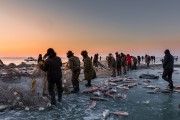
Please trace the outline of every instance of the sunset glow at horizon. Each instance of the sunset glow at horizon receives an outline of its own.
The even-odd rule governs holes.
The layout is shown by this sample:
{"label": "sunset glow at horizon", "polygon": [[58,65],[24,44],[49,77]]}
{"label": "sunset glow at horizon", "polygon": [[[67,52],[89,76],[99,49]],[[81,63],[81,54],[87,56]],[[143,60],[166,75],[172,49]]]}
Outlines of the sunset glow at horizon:
{"label": "sunset glow at horizon", "polygon": [[143,55],[147,54],[159,56],[164,55],[164,50],[169,49],[175,56],[180,55],[180,23],[179,25],[180,17],[179,13],[180,9],[180,1],[171,2],[167,0],[163,0],[155,1],[157,0],[145,1],[141,0],[133,1],[135,0],[122,1],[116,0],[112,1],[106,0],[93,0],[89,1],[79,0],[72,1],[68,0],[61,0],[63,1],[54,0],[50,1],[46,0],[7,0],[0,0],[0,57],[14,56],[12,57],[21,56],[38,56],[38,54],[45,54],[48,48],[52,48],[56,51],[58,55],[64,57],[68,50],[72,50],[79,57],[82,50],[87,50],[91,56],[96,53],[98,53],[103,56],[107,55],[110,53],[121,52],[134,55]]}

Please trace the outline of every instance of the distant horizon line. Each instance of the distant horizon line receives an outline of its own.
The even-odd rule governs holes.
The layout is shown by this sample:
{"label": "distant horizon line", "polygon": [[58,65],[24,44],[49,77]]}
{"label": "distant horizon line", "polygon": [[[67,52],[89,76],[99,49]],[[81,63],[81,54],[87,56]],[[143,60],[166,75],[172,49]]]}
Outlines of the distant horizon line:
{"label": "distant horizon line", "polygon": [[[6,57],[3,56],[0,56],[0,58],[6,59],[5,58],[28,58],[28,57],[38,58],[38,56],[23,56],[23,57],[19,57],[19,56],[15,57],[14,56],[6,56]],[[58,56],[62,58],[68,58],[66,56]],[[155,56],[155,57],[164,57],[164,56]],[[102,58],[105,58],[106,56],[101,56]],[[81,58],[82,56],[77,56]],[[174,56],[174,57],[179,57],[179,56]],[[90,55],[89,57],[91,57]],[[136,55],[135,57],[137,57]],[[142,57],[142,56],[139,56]],[[93,57],[93,56],[92,56]],[[100,56],[99,57],[100,57]]]}
{"label": "distant horizon line", "polygon": [[[0,56],[0,58],[27,58],[27,57],[34,57],[37,58],[39,54],[38,55],[23,55],[23,56],[19,56],[18,54],[17,56],[14,56],[13,55],[11,56],[10,54],[9,56]],[[147,55],[150,55],[150,56],[155,56],[155,57],[163,57],[164,55],[150,55],[150,54],[147,54]],[[101,57],[105,57],[108,56],[109,54],[107,54],[105,55],[105,54],[103,54],[101,55],[99,54],[99,58],[101,56]],[[66,55],[59,55],[57,54],[57,56],[62,57],[62,58],[67,58]],[[138,56],[142,57],[142,56],[145,56],[146,54],[143,55],[132,55],[133,56],[137,57]],[[180,55],[173,55],[174,57],[179,57]],[[89,55],[90,58],[91,56],[94,57],[94,56],[96,53],[92,55]],[[81,55],[77,55],[75,54],[75,56],[82,57]],[[115,56],[115,54],[112,55]],[[131,54],[130,55],[131,55]]]}

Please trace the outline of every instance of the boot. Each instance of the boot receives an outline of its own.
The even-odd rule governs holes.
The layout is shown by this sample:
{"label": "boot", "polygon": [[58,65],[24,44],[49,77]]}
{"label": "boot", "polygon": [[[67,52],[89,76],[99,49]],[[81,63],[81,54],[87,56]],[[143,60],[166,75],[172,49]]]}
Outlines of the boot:
{"label": "boot", "polygon": [[122,75],[121,70],[119,74],[120,74],[120,77]]}
{"label": "boot", "polygon": [[117,76],[121,75],[120,74],[119,70],[118,72],[117,70]]}
{"label": "boot", "polygon": [[51,96],[51,105],[56,105],[56,101],[55,96]]}
{"label": "boot", "polygon": [[91,87],[91,80],[88,80],[88,84],[87,82],[86,87]]}
{"label": "boot", "polygon": [[72,93],[78,93],[80,91],[76,89],[75,89],[70,92]]}
{"label": "boot", "polygon": [[79,84],[76,85],[78,86],[74,86],[74,89],[70,92],[73,93],[78,93],[79,91]]}
{"label": "boot", "polygon": [[174,88],[173,83],[174,82],[170,82],[169,87],[172,92]]}
{"label": "boot", "polygon": [[74,87],[73,88],[75,89],[70,92],[72,93],[78,93],[79,91],[79,82],[76,82]]}
{"label": "boot", "polygon": [[111,75],[111,77],[116,77],[116,75]]}
{"label": "boot", "polygon": [[87,87],[91,87],[91,85],[89,84],[84,85]]}
{"label": "boot", "polygon": [[76,84],[76,89],[79,93],[80,88],[79,90],[79,80]]}
{"label": "boot", "polygon": [[62,93],[59,93],[58,96],[58,102],[61,102],[62,100]]}

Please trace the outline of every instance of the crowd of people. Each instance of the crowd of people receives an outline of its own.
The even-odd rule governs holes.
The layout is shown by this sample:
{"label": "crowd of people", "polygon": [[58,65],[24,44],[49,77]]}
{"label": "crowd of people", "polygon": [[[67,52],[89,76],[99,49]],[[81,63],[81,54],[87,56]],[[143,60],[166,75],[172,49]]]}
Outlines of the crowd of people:
{"label": "crowd of people", "polygon": [[[112,57],[114,56],[110,53],[106,58],[106,59],[108,63],[108,66],[111,70],[112,68],[112,77],[115,77],[117,75],[119,75],[118,76],[123,74],[127,74],[127,71],[134,70],[138,69],[137,68],[137,64],[140,65],[143,60],[146,64],[148,68],[151,61],[154,63],[155,63],[155,56],[150,56],[146,54],[144,58],[144,56],[140,57],[141,56],[134,57],[136,56],[130,56],[130,54],[125,55],[124,53],[120,53],[116,52],[115,55],[115,57]],[[144,60],[145,58],[145,62]],[[117,74],[115,73],[117,72]]]}
{"label": "crowd of people", "polygon": [[[134,57],[136,56],[130,56],[130,54],[125,55],[124,53],[120,53],[120,55],[117,51],[115,54],[115,58],[111,53],[106,57],[107,63],[108,61],[108,66],[112,71],[112,77],[116,77],[117,74],[118,76],[123,74],[127,74],[127,71],[134,70],[138,69],[137,68],[137,64],[139,64],[140,65],[143,60],[147,66],[147,68],[149,68],[150,62],[155,63],[156,61],[156,60],[155,56],[151,56],[146,54],[147,55],[140,57],[141,56]],[[174,66],[174,60],[176,60],[177,62],[178,57],[176,57],[172,56],[169,50],[167,48],[164,52],[165,55],[163,61],[162,60],[163,68],[163,73],[162,78],[169,83],[168,85],[168,89],[171,91],[173,91],[173,84],[172,77]],[[96,61],[98,61],[98,56],[97,56]],[[97,55],[99,54],[95,54]]]}
{"label": "crowd of people", "polygon": [[[51,102],[52,105],[56,105],[55,88],[55,84],[57,89],[58,95],[58,101],[61,102],[62,98],[63,89],[62,84],[62,69],[61,71],[62,63],[61,58],[57,56],[55,51],[51,48],[49,48],[44,56],[41,55],[43,54],[39,54],[38,59],[38,65],[41,70],[45,73],[47,80],[45,81],[48,85],[48,90]],[[127,74],[127,71],[133,70],[137,70],[137,65],[140,65],[142,61],[146,63],[147,67],[148,68],[151,61],[155,63],[155,56],[146,55],[141,57],[139,56],[136,57],[129,54],[125,55],[124,53],[120,53],[116,52],[115,54],[115,58],[111,52],[106,58],[108,70],[112,71],[111,77],[114,77]],[[96,72],[94,68],[98,68],[100,64],[101,66],[102,64],[98,61],[100,60],[101,62],[101,55],[100,58],[98,53],[93,56],[95,57],[89,57],[88,52],[85,50],[81,52],[83,59],[84,66],[83,64],[84,79],[87,80],[87,84],[84,85],[87,87],[91,87],[91,80],[95,78],[96,78]],[[72,89],[71,93],[77,93],[80,91],[79,82],[79,77],[81,69],[81,63],[80,59],[76,56],[74,54],[72,51],[68,51],[67,54],[68,62],[67,67],[72,71],[72,75],[71,80],[73,87],[73,91]],[[174,57],[171,55],[169,50],[168,49],[164,51],[165,55],[163,61],[163,66],[164,70],[163,73],[162,78],[170,84],[168,86],[170,90],[173,90],[173,85],[172,76],[174,65]],[[0,64],[3,64],[2,60],[1,62],[0,60]]]}
{"label": "crowd of people", "polygon": [[[41,70],[42,70],[47,73],[48,89],[49,94],[51,99],[51,103],[52,105],[56,105],[55,92],[54,90],[55,84],[58,91],[58,101],[61,102],[62,98],[62,94],[63,90],[62,85],[62,70],[61,72],[62,63],[61,58],[57,56],[55,51],[51,48],[49,48],[43,58],[41,54],[39,54],[38,60],[38,64]],[[80,64],[81,63],[79,58],[77,56],[76,57],[72,51],[68,51],[67,53],[68,63],[67,67],[70,69],[71,69],[72,73],[71,81],[73,86],[73,91],[72,89],[71,93],[78,93],[80,89],[79,86],[79,77],[81,69]],[[84,86],[89,87],[91,87],[91,79],[97,78],[96,77],[96,73],[93,66],[91,58],[88,56],[88,52],[86,51],[82,51],[81,54],[83,58],[84,66],[84,79],[87,80],[87,84]],[[97,67],[97,65],[95,64],[93,65]]]}

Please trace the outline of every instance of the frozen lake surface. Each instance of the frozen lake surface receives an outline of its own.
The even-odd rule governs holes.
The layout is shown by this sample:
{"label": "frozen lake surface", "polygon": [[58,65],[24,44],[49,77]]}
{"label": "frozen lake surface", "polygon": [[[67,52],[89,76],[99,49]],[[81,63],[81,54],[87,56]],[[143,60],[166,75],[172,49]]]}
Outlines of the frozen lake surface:
{"label": "frozen lake surface", "polygon": [[[117,116],[111,115],[107,117],[107,120],[120,120],[118,119],[125,120],[178,120],[180,117],[180,111],[179,107],[180,101],[180,93],[174,93],[176,92],[168,93],[150,94],[146,93],[151,89],[144,88],[143,85],[138,85],[126,91],[119,92],[126,94],[127,98],[124,100],[120,99],[108,98],[107,97],[108,101],[97,101],[97,106],[93,109],[88,109],[90,102],[90,97],[93,94],[86,94],[82,93],[74,94],[64,94],[63,96],[62,105],[58,104],[56,107],[48,108],[43,111],[35,110],[26,111],[21,109],[11,110],[5,110],[4,112],[0,112],[0,119],[3,120],[60,120],[103,120],[102,114],[104,110],[108,110],[112,112],[124,111],[130,114],[127,116]],[[150,85],[157,85],[162,88],[166,88],[167,84],[161,77],[163,70],[162,68],[151,68],[149,69],[144,69],[136,70],[128,72],[128,76],[136,79],[139,83],[143,83],[144,79],[140,79],[138,75],[145,74],[153,74],[159,76],[159,79],[155,79],[151,80]],[[180,68],[175,68],[173,76],[174,85],[180,85]],[[110,78],[98,78],[92,81],[94,85],[106,80]],[[85,89],[84,82],[81,82],[81,91]],[[117,83],[121,85],[121,82]]]}

